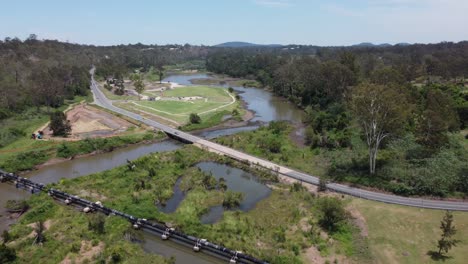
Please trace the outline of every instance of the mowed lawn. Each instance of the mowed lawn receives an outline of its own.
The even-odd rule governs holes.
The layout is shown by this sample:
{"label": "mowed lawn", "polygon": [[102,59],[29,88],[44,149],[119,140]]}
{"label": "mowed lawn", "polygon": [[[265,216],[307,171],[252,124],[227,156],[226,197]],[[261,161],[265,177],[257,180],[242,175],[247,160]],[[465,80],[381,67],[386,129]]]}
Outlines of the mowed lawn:
{"label": "mowed lawn", "polygon": [[436,250],[437,241],[440,237],[441,231],[439,227],[445,211],[438,210],[422,209],[410,207],[386,204],[359,199],[353,199],[351,205],[355,207],[364,217],[367,223],[369,235],[369,246],[376,263],[468,263],[468,213],[464,212],[453,212],[454,216],[454,221],[457,231],[457,238],[462,240],[458,246],[454,248],[447,254],[448,258],[444,260],[435,261],[426,253]]}
{"label": "mowed lawn", "polygon": [[[176,88],[172,90],[164,91],[164,97],[172,98],[177,97],[193,97],[197,96],[203,98],[189,101],[173,101],[169,100],[149,101],[133,101],[121,105],[128,110],[134,109],[165,117],[181,123],[187,123],[191,113],[198,113],[202,118],[208,116],[217,112],[226,110],[230,111],[238,106],[236,102],[235,103],[234,95],[228,93],[227,89],[203,86],[191,86],[189,87],[184,87]],[[160,96],[160,92],[153,94],[159,96]]]}
{"label": "mowed lawn", "polygon": [[179,87],[171,90],[167,90],[163,92],[164,97],[183,97],[198,96],[209,99],[207,101],[213,102],[228,103],[232,101],[232,98],[228,94],[227,89],[222,88],[218,87],[206,86],[188,86],[186,87]]}

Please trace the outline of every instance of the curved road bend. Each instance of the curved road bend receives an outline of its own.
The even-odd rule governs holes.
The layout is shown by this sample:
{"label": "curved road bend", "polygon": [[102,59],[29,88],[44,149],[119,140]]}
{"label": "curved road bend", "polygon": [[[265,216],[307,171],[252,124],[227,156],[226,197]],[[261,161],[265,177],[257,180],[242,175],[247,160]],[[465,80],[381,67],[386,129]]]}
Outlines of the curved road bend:
{"label": "curved road bend", "polygon": [[[180,138],[201,146],[214,152],[239,160],[249,161],[252,164],[256,164],[280,173],[285,176],[311,184],[318,185],[319,180],[318,178],[271,162],[221,145],[198,137],[157,122],[145,118],[135,113],[113,106],[112,102],[106,97],[98,87],[93,76],[91,82],[91,87],[94,97],[95,104],[139,121],[153,127]],[[341,193],[365,199],[382,202],[424,208],[460,211],[468,211],[468,202],[462,202],[422,199],[418,198],[410,198],[393,195],[370,191],[352,187],[345,185],[333,183],[327,184],[328,189]]]}

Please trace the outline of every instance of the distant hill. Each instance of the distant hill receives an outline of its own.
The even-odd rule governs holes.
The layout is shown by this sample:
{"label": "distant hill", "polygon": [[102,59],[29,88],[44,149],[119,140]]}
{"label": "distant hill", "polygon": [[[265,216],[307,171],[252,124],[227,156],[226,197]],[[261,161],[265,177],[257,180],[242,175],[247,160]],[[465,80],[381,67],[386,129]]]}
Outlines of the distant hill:
{"label": "distant hill", "polygon": [[364,42],[359,44],[353,45],[351,46],[354,47],[387,47],[392,46],[392,45],[388,43],[376,44],[368,42]]}
{"label": "distant hill", "polygon": [[396,46],[409,46],[412,44],[404,42],[402,43],[398,43],[394,45]]}
{"label": "distant hill", "polygon": [[246,42],[235,41],[233,42],[227,42],[215,45],[213,46],[216,47],[222,47],[233,48],[252,47],[282,47],[282,45],[278,44],[258,44]]}

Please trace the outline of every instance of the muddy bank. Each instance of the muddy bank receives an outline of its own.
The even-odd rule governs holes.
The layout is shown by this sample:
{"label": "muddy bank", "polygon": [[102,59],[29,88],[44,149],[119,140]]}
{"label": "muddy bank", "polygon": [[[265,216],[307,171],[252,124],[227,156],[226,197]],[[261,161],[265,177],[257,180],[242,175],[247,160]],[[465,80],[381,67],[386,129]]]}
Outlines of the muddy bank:
{"label": "muddy bank", "polygon": [[116,151],[120,151],[123,149],[128,148],[134,146],[145,145],[158,144],[169,139],[166,137],[161,139],[149,140],[144,140],[134,144],[128,144],[116,147],[111,150],[107,151],[103,150],[94,151],[89,153],[77,155],[69,158],[64,158],[56,157],[52,158],[41,164],[35,165],[33,170],[28,170],[20,171],[15,173],[23,177],[26,177],[35,171],[40,170],[47,167],[60,164],[72,160],[85,158],[92,157],[98,155],[109,153]]}

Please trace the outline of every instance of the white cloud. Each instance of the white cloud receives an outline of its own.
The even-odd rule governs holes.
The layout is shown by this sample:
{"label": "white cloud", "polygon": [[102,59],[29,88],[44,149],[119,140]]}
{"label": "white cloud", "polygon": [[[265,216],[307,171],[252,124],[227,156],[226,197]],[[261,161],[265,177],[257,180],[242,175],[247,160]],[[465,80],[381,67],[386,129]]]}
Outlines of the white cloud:
{"label": "white cloud", "polygon": [[272,7],[287,7],[292,5],[291,1],[289,0],[254,0],[254,3],[258,5]]}

